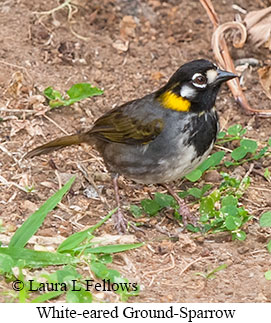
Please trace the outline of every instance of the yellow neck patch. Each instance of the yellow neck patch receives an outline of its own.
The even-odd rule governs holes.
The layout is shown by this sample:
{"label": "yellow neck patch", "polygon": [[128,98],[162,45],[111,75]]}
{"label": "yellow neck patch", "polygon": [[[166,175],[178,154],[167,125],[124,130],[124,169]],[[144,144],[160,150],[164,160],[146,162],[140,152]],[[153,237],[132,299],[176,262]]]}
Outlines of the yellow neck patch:
{"label": "yellow neck patch", "polygon": [[166,91],[166,92],[161,95],[160,95],[158,99],[163,106],[164,108],[171,109],[177,111],[179,111],[188,112],[190,108],[191,104],[192,103],[188,100],[182,97],[177,95],[171,91]]}

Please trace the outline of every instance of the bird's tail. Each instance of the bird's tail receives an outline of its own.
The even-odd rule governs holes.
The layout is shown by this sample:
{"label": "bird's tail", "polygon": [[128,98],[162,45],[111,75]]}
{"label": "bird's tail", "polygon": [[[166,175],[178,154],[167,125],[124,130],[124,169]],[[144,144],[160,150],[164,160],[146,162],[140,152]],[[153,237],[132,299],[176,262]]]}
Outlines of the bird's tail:
{"label": "bird's tail", "polygon": [[85,142],[85,138],[84,134],[75,134],[73,135],[65,136],[54,140],[38,147],[32,150],[25,155],[24,158],[29,158],[40,155],[49,153],[67,146],[79,144],[83,142]]}

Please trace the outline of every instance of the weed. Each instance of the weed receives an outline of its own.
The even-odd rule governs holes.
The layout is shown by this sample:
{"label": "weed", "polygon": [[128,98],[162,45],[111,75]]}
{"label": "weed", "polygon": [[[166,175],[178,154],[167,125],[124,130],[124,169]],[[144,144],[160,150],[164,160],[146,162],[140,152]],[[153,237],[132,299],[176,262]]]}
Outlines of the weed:
{"label": "weed", "polygon": [[[132,284],[117,271],[107,267],[107,264],[113,261],[112,254],[128,250],[142,246],[142,243],[132,244],[124,244],[100,246],[96,246],[92,241],[94,237],[94,231],[110,218],[116,209],[112,211],[103,219],[92,227],[80,232],[74,233],[61,243],[56,252],[38,251],[26,248],[25,247],[29,240],[35,233],[39,229],[48,213],[55,208],[65,194],[70,188],[76,177],[73,177],[57,192],[52,196],[35,212],[31,215],[15,233],[11,239],[8,247],[0,247],[0,274],[5,276],[9,281],[17,279],[24,288],[19,290],[17,295],[19,302],[44,302],[64,294],[67,302],[91,302],[94,298],[91,292],[91,288],[93,280],[90,276],[83,277],[80,273],[82,267],[87,265],[90,271],[98,278],[105,280],[109,289],[119,294],[121,301],[127,301],[130,296],[138,295],[139,291],[139,286]],[[61,266],[61,268],[56,270],[49,274],[41,274],[38,278],[26,279],[24,272],[25,268],[30,269],[45,268],[49,266]],[[19,274],[14,275],[14,268],[19,268]],[[41,295],[33,298],[34,293],[38,291]],[[111,289],[114,284],[119,288]],[[43,279],[44,283],[40,283],[40,279]]]}

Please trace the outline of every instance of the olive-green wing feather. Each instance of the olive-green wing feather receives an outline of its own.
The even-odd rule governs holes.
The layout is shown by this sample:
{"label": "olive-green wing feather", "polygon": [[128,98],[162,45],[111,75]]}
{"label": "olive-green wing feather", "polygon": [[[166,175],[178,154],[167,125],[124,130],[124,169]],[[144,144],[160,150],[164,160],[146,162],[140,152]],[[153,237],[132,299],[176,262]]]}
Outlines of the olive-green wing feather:
{"label": "olive-green wing feather", "polygon": [[129,144],[146,144],[155,139],[161,132],[163,130],[164,124],[162,119],[154,119],[150,121],[141,120],[134,116],[132,118],[119,109],[111,111],[107,114],[98,119],[93,127],[89,132],[89,133],[102,140],[109,142],[113,142]]}

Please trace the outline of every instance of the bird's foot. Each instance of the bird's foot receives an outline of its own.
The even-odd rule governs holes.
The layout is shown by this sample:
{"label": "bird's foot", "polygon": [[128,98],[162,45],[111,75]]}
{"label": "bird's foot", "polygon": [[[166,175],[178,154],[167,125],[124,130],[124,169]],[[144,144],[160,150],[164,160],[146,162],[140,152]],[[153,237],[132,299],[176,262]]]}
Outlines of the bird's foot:
{"label": "bird's foot", "polygon": [[182,221],[185,228],[189,222],[190,223],[194,226],[196,226],[198,225],[197,220],[198,220],[196,216],[191,213],[187,205],[179,200],[177,202],[179,206],[179,210],[178,211],[181,216],[182,216]]}
{"label": "bird's foot", "polygon": [[182,220],[183,222],[185,228],[189,222],[190,223],[194,226],[198,226],[197,219],[197,217],[193,215],[190,211],[188,207],[185,203],[179,196],[169,185],[165,184],[162,186],[164,186],[176,201],[179,207],[178,211],[179,213],[182,217]]}
{"label": "bird's foot", "polygon": [[126,233],[127,229],[127,226],[128,222],[124,216],[122,211],[119,207],[117,211],[112,216],[114,222],[114,226],[117,230],[119,234],[122,234]]}

